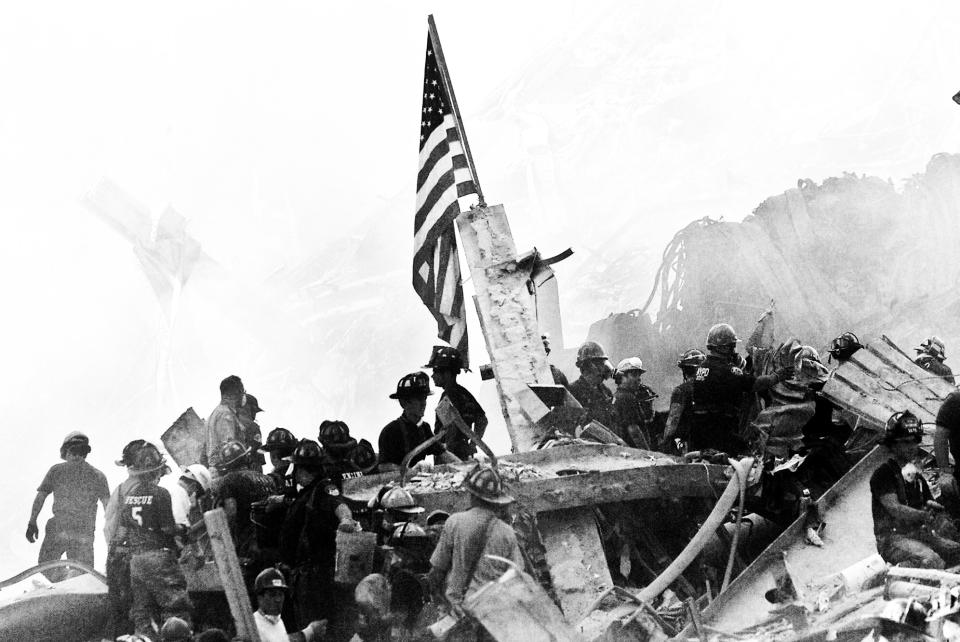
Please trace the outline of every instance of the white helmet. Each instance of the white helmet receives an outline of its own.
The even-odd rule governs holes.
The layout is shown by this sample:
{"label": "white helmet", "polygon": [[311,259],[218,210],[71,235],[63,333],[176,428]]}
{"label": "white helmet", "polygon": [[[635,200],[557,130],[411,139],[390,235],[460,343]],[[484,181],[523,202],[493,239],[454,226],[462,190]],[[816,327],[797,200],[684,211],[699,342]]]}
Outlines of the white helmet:
{"label": "white helmet", "polygon": [[628,371],[639,371],[641,374],[647,371],[643,367],[642,360],[638,357],[630,357],[620,361],[615,371],[619,374],[622,374]]}
{"label": "white helmet", "polygon": [[192,464],[187,466],[181,477],[195,481],[200,485],[204,492],[209,492],[212,481],[211,475],[208,469],[201,464]]}

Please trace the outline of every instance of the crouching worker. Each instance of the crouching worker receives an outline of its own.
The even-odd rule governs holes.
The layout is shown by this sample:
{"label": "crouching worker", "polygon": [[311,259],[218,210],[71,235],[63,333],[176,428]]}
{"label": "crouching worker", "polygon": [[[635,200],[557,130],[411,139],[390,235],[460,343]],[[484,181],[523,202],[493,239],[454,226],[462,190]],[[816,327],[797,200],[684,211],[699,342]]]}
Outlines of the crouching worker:
{"label": "crouching worker", "polygon": [[314,621],[310,623],[301,631],[288,633],[281,616],[288,588],[282,573],[277,568],[267,568],[260,572],[255,581],[255,589],[258,607],[254,614],[254,619],[261,642],[311,642],[321,640],[325,633],[326,621]]}
{"label": "crouching worker", "polygon": [[939,534],[930,526],[936,522],[933,511],[943,509],[933,499],[928,485],[915,464],[922,433],[921,424],[917,417],[908,412],[897,412],[888,420],[882,443],[891,454],[891,458],[879,466],[870,479],[873,520],[878,552],[887,563],[912,567],[941,569],[960,562],[960,544]]}

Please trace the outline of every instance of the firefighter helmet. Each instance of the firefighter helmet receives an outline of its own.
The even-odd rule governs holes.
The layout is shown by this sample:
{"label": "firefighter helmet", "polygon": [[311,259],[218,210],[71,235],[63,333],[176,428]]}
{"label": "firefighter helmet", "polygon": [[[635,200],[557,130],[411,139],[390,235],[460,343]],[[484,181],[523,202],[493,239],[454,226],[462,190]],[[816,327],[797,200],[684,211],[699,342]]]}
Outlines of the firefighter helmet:
{"label": "firefighter helmet", "polygon": [[284,459],[290,461],[295,465],[310,467],[322,467],[325,458],[322,447],[315,441],[306,439],[302,439],[297,446],[291,455]]}
{"label": "firefighter helmet", "polygon": [[919,419],[912,413],[908,411],[901,411],[893,414],[887,421],[883,440],[885,445],[890,445],[895,442],[901,440],[912,440],[919,444],[922,437],[922,425]]}
{"label": "firefighter helmet", "polygon": [[135,453],[132,458],[132,463],[129,467],[130,473],[141,474],[147,474],[159,471],[166,467],[166,463],[165,459],[156,446],[146,441]]}
{"label": "firefighter helmet", "polygon": [[258,450],[261,452],[267,452],[276,451],[283,456],[289,455],[296,448],[298,441],[290,431],[285,428],[277,427],[270,431],[268,435],[265,444]]}
{"label": "firefighter helmet", "polygon": [[647,371],[643,367],[643,361],[638,357],[630,357],[620,361],[615,371],[619,374],[623,374],[629,371],[636,371],[642,374]]}
{"label": "firefighter helmet", "polygon": [[115,461],[115,465],[129,467],[133,465],[135,453],[147,443],[144,439],[137,439],[130,442],[123,448],[121,458]]}
{"label": "firefighter helmet", "polygon": [[693,348],[686,351],[678,358],[677,366],[681,368],[694,367],[700,367],[706,359],[706,355],[701,350]]}
{"label": "firefighter helmet", "polygon": [[273,567],[269,567],[260,572],[257,576],[254,583],[255,593],[258,594],[266,590],[273,589],[287,590],[288,586],[281,571]]}
{"label": "firefighter helmet", "polygon": [[858,338],[854,333],[847,331],[832,340],[829,352],[830,356],[839,361],[843,361],[848,359],[858,350],[863,347]]}
{"label": "firefighter helmet", "polygon": [[494,468],[487,466],[478,466],[468,474],[463,483],[462,487],[479,499],[487,503],[503,505],[513,503],[515,498],[504,492],[501,478],[499,474]]}
{"label": "firefighter helmet", "polygon": [[422,527],[415,523],[411,522],[402,522],[394,526],[390,539],[398,543],[402,544],[405,539],[427,538],[428,534]]}
{"label": "firefighter helmet", "polygon": [[349,429],[346,423],[340,420],[325,420],[320,423],[319,429],[318,440],[325,450],[336,452],[343,452],[351,450],[357,445],[357,441],[350,436]]}
{"label": "firefighter helmet", "polygon": [[927,354],[941,361],[946,360],[945,351],[945,346],[942,340],[935,336],[931,336],[923,341],[920,346],[915,349],[918,354]]}
{"label": "firefighter helmet", "polygon": [[602,345],[594,341],[586,341],[578,348],[576,362],[576,366],[580,367],[585,363],[592,360],[600,360],[604,361],[609,359]]}
{"label": "firefighter helmet", "polygon": [[449,369],[458,372],[463,369],[463,361],[462,356],[457,349],[449,346],[433,346],[431,355],[427,364],[422,367],[436,369]]}
{"label": "firefighter helmet", "polygon": [[708,333],[706,344],[708,348],[712,348],[728,346],[735,346],[739,340],[732,326],[726,323],[719,323],[711,327]]}
{"label": "firefighter helmet", "polygon": [[349,458],[351,462],[361,473],[365,474],[369,473],[378,466],[378,457],[371,443],[365,439],[361,439],[350,455]]}
{"label": "firefighter helmet", "polygon": [[217,468],[221,470],[227,470],[238,467],[244,464],[251,449],[235,439],[222,442],[218,448],[218,459]]}
{"label": "firefighter helmet", "polygon": [[392,487],[383,494],[379,500],[380,507],[384,509],[393,510],[409,514],[421,514],[425,509],[421,506],[419,506],[409,491],[401,487]]}
{"label": "firefighter helmet", "polygon": [[84,433],[77,431],[72,431],[64,439],[60,448],[60,453],[61,459],[66,459],[66,455],[69,450],[78,450],[85,455],[91,451],[89,444],[89,439]]}
{"label": "firefighter helmet", "polygon": [[424,372],[417,372],[408,374],[401,378],[398,382],[396,390],[393,394],[389,395],[390,398],[397,399],[432,395],[433,393],[430,387],[430,379]]}
{"label": "firefighter helmet", "polygon": [[243,405],[247,407],[252,417],[264,410],[259,406],[257,398],[252,394],[245,392],[243,398]]}

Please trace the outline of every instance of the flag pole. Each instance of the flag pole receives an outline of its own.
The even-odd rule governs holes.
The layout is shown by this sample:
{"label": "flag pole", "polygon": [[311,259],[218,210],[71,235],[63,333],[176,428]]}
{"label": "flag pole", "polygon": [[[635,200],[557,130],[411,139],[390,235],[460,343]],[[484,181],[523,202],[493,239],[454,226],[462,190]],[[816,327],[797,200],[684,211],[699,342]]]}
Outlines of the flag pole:
{"label": "flag pole", "polygon": [[463,146],[468,167],[472,177],[478,198],[480,207],[485,207],[486,204],[478,178],[472,155],[464,129],[449,73],[443,53],[433,15],[428,14],[428,30],[444,87],[451,103],[452,112],[456,128]]}

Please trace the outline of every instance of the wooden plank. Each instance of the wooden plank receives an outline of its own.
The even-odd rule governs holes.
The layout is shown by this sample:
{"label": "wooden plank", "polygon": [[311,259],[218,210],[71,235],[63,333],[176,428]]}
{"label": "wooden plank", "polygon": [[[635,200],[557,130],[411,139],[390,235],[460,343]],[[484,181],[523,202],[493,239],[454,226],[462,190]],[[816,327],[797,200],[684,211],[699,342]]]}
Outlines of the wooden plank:
{"label": "wooden plank", "polygon": [[255,623],[249,598],[243,578],[225,513],[221,507],[204,513],[204,518],[223,587],[236,628],[236,637],[246,639],[252,642],[261,642]]}
{"label": "wooden plank", "polygon": [[537,521],[546,551],[546,557],[554,590],[560,602],[561,608],[567,621],[576,622],[586,616],[599,595],[613,585],[593,511],[589,507],[548,512],[538,515]]}
{"label": "wooden plank", "polygon": [[924,376],[925,371],[914,365],[916,372],[906,372],[887,360],[880,357],[869,350],[860,350],[852,357],[851,361],[876,374],[878,381],[878,387],[893,398],[902,399],[903,410],[908,408],[920,417],[926,423],[930,422],[922,417],[927,416],[934,420],[936,411],[929,408],[930,401],[936,401],[939,407],[939,398],[933,397],[929,388],[917,379]]}
{"label": "wooden plank", "polygon": [[[913,360],[890,339],[886,335],[882,335],[878,341],[871,344],[871,350],[893,362],[898,358],[911,364],[912,368],[907,372],[922,372],[922,382],[931,392],[935,396],[941,399],[958,389],[943,378],[929,378],[933,374],[916,365]],[[919,374],[915,375],[920,378]]]}
{"label": "wooden plank", "polygon": [[168,453],[181,468],[200,461],[205,446],[204,437],[205,422],[195,413],[194,408],[190,407],[184,411],[162,435],[161,440]]}

